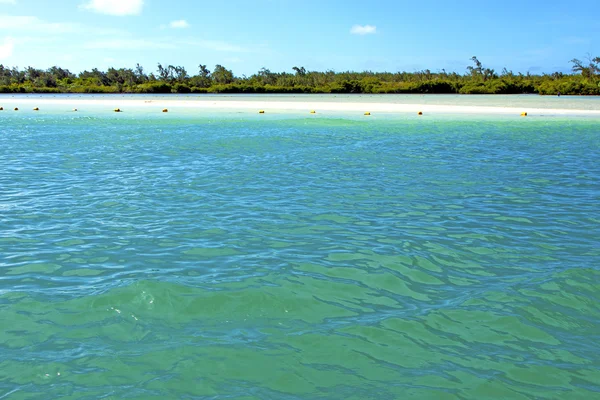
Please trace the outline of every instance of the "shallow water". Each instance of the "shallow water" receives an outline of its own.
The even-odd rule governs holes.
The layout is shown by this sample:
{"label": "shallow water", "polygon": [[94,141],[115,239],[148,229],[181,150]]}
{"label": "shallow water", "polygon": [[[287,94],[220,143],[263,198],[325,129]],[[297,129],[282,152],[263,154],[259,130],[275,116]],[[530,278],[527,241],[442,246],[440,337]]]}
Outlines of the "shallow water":
{"label": "shallow water", "polygon": [[447,399],[587,399],[600,397],[600,245],[600,131],[595,120],[488,118],[419,119],[415,117],[364,118],[281,115],[218,114],[213,116],[3,113],[0,122],[0,398],[110,398],[345,399],[424,398]]}
{"label": "shallow water", "polygon": [[[30,99],[38,99],[83,100],[114,100],[116,107],[121,106],[119,102],[123,100],[145,100],[149,101],[174,100],[184,101],[188,100],[221,101],[225,100],[254,102],[258,101],[267,102],[302,102],[313,103],[317,109],[320,103],[366,103],[411,104],[457,106],[503,107],[554,109],[589,110],[600,110],[600,96],[565,96],[515,95],[471,95],[449,94],[389,94],[385,95],[355,94],[213,94],[60,94],[53,95],[46,94],[0,94],[0,105],[6,109],[10,106],[18,105],[21,100]],[[53,105],[43,105],[45,109]]]}

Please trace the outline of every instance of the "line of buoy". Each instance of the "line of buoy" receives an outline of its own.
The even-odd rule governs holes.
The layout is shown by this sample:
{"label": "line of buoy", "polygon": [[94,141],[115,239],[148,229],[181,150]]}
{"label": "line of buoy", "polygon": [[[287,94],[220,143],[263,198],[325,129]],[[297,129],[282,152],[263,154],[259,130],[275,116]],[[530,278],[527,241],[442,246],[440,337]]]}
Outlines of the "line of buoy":
{"label": "line of buoy", "polygon": [[[525,112],[521,112],[520,116],[523,117],[527,117],[529,113]],[[116,108],[112,111],[119,113],[123,111],[119,108]],[[164,108],[161,112],[165,113],[169,112],[168,108]],[[370,116],[371,112],[366,111],[368,112],[364,112],[365,117],[366,116]],[[34,106],[33,111],[40,111],[39,107],[35,107]],[[261,114],[265,114],[265,110],[259,110],[258,113]],[[316,114],[316,110],[310,110],[310,114]],[[417,115],[422,116],[423,112],[418,110]],[[72,109],[73,113],[78,111],[77,107]],[[19,111],[19,107],[15,107],[13,111]],[[2,111],[5,109],[2,107],[0,107],[0,111]]]}

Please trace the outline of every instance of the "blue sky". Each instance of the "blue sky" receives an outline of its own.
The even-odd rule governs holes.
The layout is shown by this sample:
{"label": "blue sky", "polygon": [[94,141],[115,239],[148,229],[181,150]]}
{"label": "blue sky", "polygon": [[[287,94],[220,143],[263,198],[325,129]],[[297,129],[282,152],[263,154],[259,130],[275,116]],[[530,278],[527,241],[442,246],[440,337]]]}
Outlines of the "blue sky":
{"label": "blue sky", "polygon": [[211,70],[215,64],[222,64],[238,75],[251,75],[263,67],[276,71],[292,71],[292,66],[304,66],[307,70],[412,71],[424,69],[464,72],[471,56],[476,55],[485,66],[501,71],[505,67],[516,72],[570,72],[569,59],[600,55],[600,1],[510,0],[499,2],[431,0],[414,1],[394,0],[377,1],[331,0],[255,0],[251,1],[233,0],[0,0],[0,63],[11,66],[45,68],[58,64],[75,72],[90,68],[133,67],[139,62],[149,72],[155,71],[157,63],[185,66],[189,73],[196,73],[198,64],[207,64]]}

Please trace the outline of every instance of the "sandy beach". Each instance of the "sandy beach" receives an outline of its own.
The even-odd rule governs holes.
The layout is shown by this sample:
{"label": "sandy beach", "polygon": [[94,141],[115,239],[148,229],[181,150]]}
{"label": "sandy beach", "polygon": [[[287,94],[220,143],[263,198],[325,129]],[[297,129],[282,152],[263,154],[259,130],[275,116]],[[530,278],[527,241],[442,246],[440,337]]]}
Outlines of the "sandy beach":
{"label": "sandy beach", "polygon": [[160,110],[164,108],[171,110],[182,109],[233,110],[276,112],[309,112],[313,110],[317,113],[322,112],[395,113],[452,114],[498,115],[513,115],[520,116],[523,112],[530,116],[577,116],[600,117],[600,110],[560,108],[512,107],[434,104],[405,104],[377,102],[346,101],[342,102],[313,100],[307,101],[300,99],[292,101],[279,101],[270,96],[263,101],[258,98],[239,100],[229,98],[219,99],[136,99],[131,96],[127,97],[103,98],[83,98],[79,97],[59,98],[39,96],[22,98],[16,97],[8,97],[0,98],[1,105],[7,110],[17,107],[41,107],[46,106],[71,108],[83,108],[87,107],[112,109],[119,108],[124,111],[128,109],[147,109],[154,108]]}

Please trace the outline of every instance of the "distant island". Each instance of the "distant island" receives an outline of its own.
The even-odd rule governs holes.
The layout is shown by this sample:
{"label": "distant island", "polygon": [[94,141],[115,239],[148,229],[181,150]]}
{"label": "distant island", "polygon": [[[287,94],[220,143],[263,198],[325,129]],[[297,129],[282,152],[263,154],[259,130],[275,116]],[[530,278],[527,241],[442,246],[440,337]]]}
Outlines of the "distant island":
{"label": "distant island", "polygon": [[565,74],[560,72],[538,75],[514,73],[505,69],[500,73],[486,67],[474,56],[464,74],[425,70],[414,72],[359,72],[309,71],[302,67],[293,67],[293,72],[273,72],[265,68],[250,76],[238,77],[222,65],[216,65],[212,71],[205,65],[199,65],[197,74],[191,76],[184,67],[158,64],[156,73],[146,74],[143,67],[137,64],[135,68],[109,68],[106,72],[94,69],[76,74],[57,66],[44,70],[29,67],[23,70],[15,67],[11,68],[0,64],[0,93],[305,93],[353,93],[376,94],[405,93],[426,94],[485,94],[600,95],[600,57],[587,56],[587,63],[576,59],[571,60],[572,74]]}

